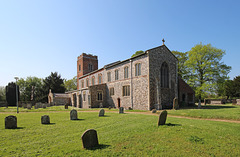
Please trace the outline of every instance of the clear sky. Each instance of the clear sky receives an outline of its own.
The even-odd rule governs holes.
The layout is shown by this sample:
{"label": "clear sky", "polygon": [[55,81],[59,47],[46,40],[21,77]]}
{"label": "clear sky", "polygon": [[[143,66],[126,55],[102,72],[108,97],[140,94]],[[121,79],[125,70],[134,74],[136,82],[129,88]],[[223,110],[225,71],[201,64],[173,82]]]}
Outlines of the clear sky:
{"label": "clear sky", "polygon": [[166,46],[171,50],[175,50],[183,52],[189,51],[192,47],[201,42],[225,50],[226,54],[223,58],[224,63],[233,67],[229,75],[231,79],[240,74],[240,1],[236,0],[127,0],[31,0],[27,1],[21,0],[0,0],[0,86],[5,86],[9,82],[14,81],[15,76],[22,78],[30,76],[34,76],[42,78],[49,76],[51,72],[58,72],[64,79],[70,79],[77,75],[77,58],[82,52],[93,54],[98,56],[99,64],[99,69],[105,65],[115,61],[128,59],[136,50],[147,50],[162,45],[162,40],[164,37]]}

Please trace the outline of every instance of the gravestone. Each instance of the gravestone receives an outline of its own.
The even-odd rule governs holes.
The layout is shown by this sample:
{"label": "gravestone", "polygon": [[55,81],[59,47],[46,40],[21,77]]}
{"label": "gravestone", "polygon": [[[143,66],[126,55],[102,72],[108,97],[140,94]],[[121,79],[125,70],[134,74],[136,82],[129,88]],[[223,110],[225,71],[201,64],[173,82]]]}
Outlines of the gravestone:
{"label": "gravestone", "polygon": [[65,104],[65,109],[68,109],[68,104]]}
{"label": "gravestone", "polygon": [[120,107],[119,109],[119,113],[124,113],[124,107]]}
{"label": "gravestone", "polygon": [[156,113],[156,109],[154,109],[153,108],[152,113]]}
{"label": "gravestone", "polygon": [[84,148],[88,149],[98,146],[99,144],[98,142],[97,131],[93,129],[88,129],[90,130],[86,130],[83,134],[81,138],[82,139],[83,147]]}
{"label": "gravestone", "polygon": [[178,103],[178,99],[175,97],[173,100],[173,109],[177,110],[179,108]]}
{"label": "gravestone", "polygon": [[23,104],[23,108],[27,108],[27,104]]}
{"label": "gravestone", "polygon": [[167,117],[167,111],[165,110],[161,112],[159,116],[158,125],[158,126],[161,125],[165,125],[165,124]]}
{"label": "gravestone", "polygon": [[17,127],[17,117],[12,115],[8,116],[5,118],[5,129],[16,129]]}
{"label": "gravestone", "polygon": [[41,117],[41,123],[44,124],[50,124],[50,117],[47,115],[45,115]]}
{"label": "gravestone", "polygon": [[42,108],[46,109],[47,105],[45,103],[44,105],[43,103]]}
{"label": "gravestone", "polygon": [[99,112],[99,117],[104,116],[105,112],[104,108],[103,110],[102,108]]}
{"label": "gravestone", "polygon": [[70,111],[70,120],[77,120],[78,118],[77,113],[78,112],[74,109]]}
{"label": "gravestone", "polygon": [[237,105],[237,100],[235,99],[232,100],[232,105]]}
{"label": "gravestone", "polygon": [[31,104],[27,104],[27,109],[31,109],[32,107],[32,105]]}
{"label": "gravestone", "polygon": [[36,103],[34,107],[36,109],[38,109],[38,105]]}

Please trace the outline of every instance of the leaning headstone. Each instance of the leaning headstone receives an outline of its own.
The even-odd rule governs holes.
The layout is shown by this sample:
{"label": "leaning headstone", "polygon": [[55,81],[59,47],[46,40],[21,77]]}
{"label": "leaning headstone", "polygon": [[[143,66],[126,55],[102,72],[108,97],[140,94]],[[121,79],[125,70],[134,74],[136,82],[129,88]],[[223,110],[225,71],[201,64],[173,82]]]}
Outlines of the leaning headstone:
{"label": "leaning headstone", "polygon": [[156,113],[156,109],[154,109],[153,108],[152,113]]}
{"label": "leaning headstone", "polygon": [[119,113],[124,113],[124,108],[122,107],[119,108]]}
{"label": "leaning headstone", "polygon": [[93,129],[88,129],[90,130],[86,130],[81,137],[82,138],[83,148],[90,149],[99,145],[98,141],[97,132],[97,131]]}
{"label": "leaning headstone", "polygon": [[173,100],[173,109],[177,110],[178,108],[178,99],[175,97]]}
{"label": "leaning headstone", "polygon": [[45,115],[41,117],[41,124],[50,124],[50,117],[47,115]]}
{"label": "leaning headstone", "polygon": [[8,116],[5,118],[5,129],[16,129],[17,127],[17,117],[12,115]]}
{"label": "leaning headstone", "polygon": [[65,104],[65,109],[68,109],[68,104]]}
{"label": "leaning headstone", "polygon": [[103,110],[102,108],[99,112],[99,117],[104,116],[105,112],[104,108]]}
{"label": "leaning headstone", "polygon": [[31,104],[27,104],[27,109],[31,109],[32,107],[32,105]]}
{"label": "leaning headstone", "polygon": [[78,118],[77,113],[78,112],[74,109],[70,111],[70,120],[77,120]]}
{"label": "leaning headstone", "polygon": [[232,100],[232,105],[237,105],[237,100],[235,99]]}
{"label": "leaning headstone", "polygon": [[43,103],[42,108],[46,109],[47,105],[45,103],[44,105]]}
{"label": "leaning headstone", "polygon": [[165,110],[161,112],[159,116],[158,125],[158,126],[161,125],[165,125],[165,124],[167,117],[167,111]]}

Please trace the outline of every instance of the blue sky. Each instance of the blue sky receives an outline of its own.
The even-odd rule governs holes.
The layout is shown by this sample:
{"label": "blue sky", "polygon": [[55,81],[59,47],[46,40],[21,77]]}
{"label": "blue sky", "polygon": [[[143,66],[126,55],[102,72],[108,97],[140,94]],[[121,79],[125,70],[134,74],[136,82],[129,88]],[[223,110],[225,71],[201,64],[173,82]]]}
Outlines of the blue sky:
{"label": "blue sky", "polygon": [[9,82],[14,81],[15,76],[22,78],[30,76],[34,76],[42,78],[49,76],[51,72],[57,72],[61,74],[62,78],[69,79],[73,78],[77,72],[77,58],[82,52],[93,54],[98,56],[99,64],[99,69],[106,64],[120,60],[128,59],[136,50],[147,50],[161,45],[164,37],[166,46],[171,50],[175,50],[183,52],[189,51],[192,47],[201,42],[225,50],[226,54],[223,58],[224,63],[233,67],[229,75],[231,79],[240,74],[240,66],[239,62],[240,54],[240,1],[234,0],[223,1],[219,0],[137,0],[62,0],[31,0],[27,1],[21,0],[0,0],[0,86],[5,86]]}

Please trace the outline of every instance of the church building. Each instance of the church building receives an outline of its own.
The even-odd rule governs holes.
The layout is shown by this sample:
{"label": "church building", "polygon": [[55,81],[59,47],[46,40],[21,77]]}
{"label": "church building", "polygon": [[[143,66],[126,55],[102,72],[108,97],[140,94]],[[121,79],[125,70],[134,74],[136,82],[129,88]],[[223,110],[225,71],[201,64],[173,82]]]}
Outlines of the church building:
{"label": "church building", "polygon": [[126,109],[150,110],[154,109],[159,109],[172,108],[174,98],[178,99],[179,103],[190,104],[194,104],[194,92],[191,87],[186,84],[182,79],[178,77],[178,60],[172,52],[164,45],[147,50],[143,53],[125,60],[112,63],[105,66],[99,69],[98,66],[98,57],[93,55],[82,53],[77,59],[77,90],[64,93],[68,94],[71,101],[72,106],[81,108],[117,107],[115,108],[123,107]]}

